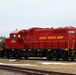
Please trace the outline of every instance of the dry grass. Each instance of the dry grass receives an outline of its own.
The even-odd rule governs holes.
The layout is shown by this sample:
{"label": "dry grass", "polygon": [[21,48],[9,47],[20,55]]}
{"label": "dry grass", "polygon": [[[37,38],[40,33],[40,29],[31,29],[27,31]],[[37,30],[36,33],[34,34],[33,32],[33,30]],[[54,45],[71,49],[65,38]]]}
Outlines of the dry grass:
{"label": "dry grass", "polygon": [[24,74],[23,74],[15,72],[3,70],[0,70],[0,75],[26,75]]}

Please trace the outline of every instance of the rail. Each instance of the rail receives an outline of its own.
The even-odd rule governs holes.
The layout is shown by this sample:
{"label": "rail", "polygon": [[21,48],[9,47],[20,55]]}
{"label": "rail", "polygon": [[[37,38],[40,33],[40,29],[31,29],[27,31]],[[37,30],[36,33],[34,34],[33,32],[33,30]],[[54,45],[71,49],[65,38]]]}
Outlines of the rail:
{"label": "rail", "polygon": [[11,66],[5,65],[0,65],[0,69],[12,71],[20,73],[24,74],[22,73],[29,75],[74,75],[76,74],[65,73],[55,72],[51,71],[47,71],[34,69],[24,68]]}

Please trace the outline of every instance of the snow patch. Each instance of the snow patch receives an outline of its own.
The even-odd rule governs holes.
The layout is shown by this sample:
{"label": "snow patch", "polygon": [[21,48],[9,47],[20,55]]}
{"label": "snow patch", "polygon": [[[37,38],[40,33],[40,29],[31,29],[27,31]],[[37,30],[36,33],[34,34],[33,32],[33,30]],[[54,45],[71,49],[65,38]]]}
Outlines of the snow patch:
{"label": "snow patch", "polygon": [[0,65],[6,65],[17,66],[36,66],[38,65],[26,64],[12,64],[0,63]]}
{"label": "snow patch", "polygon": [[46,65],[54,64],[57,65],[75,65],[76,63],[72,63],[64,62],[40,62],[41,64]]}
{"label": "snow patch", "polygon": [[5,64],[7,65],[18,66],[37,66],[37,65],[25,64]]}
{"label": "snow patch", "polygon": [[3,65],[3,63],[0,63],[0,65]]}
{"label": "snow patch", "polygon": [[8,61],[14,62],[17,61],[16,59],[12,59]]}

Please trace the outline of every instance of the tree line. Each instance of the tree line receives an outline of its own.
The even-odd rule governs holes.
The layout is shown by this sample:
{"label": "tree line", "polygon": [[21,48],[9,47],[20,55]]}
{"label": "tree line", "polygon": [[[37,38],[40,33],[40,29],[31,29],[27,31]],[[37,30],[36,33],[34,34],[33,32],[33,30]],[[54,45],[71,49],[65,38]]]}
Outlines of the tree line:
{"label": "tree line", "polygon": [[4,42],[5,36],[0,36],[0,42]]}

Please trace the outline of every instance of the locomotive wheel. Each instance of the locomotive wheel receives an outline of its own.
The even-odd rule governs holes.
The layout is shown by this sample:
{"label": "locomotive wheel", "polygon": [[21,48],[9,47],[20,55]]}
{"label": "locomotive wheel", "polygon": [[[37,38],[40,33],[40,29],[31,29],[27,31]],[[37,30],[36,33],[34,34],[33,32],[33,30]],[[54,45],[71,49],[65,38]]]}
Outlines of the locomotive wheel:
{"label": "locomotive wheel", "polygon": [[67,61],[68,61],[68,58],[65,58],[62,60]]}
{"label": "locomotive wheel", "polygon": [[16,54],[15,57],[17,59],[21,59],[21,56],[18,54]]}
{"label": "locomotive wheel", "polygon": [[7,53],[6,58],[10,59],[10,55],[8,54]]}
{"label": "locomotive wheel", "polygon": [[71,58],[71,61],[74,61],[74,58]]}
{"label": "locomotive wheel", "polygon": [[59,56],[57,56],[56,59],[57,62],[59,60]]}
{"label": "locomotive wheel", "polygon": [[13,55],[14,59],[21,59],[21,57],[20,52],[16,51],[14,51]]}
{"label": "locomotive wheel", "polygon": [[55,57],[57,62],[59,59],[59,55],[57,51],[55,54],[57,56]]}
{"label": "locomotive wheel", "polygon": [[0,57],[4,57],[4,52],[2,51],[0,51]]}
{"label": "locomotive wheel", "polygon": [[25,57],[25,59],[28,59],[28,57]]}
{"label": "locomotive wheel", "polygon": [[48,56],[47,57],[48,60],[52,60],[52,57]]}
{"label": "locomotive wheel", "polygon": [[2,55],[0,50],[0,52],[0,58]]}
{"label": "locomotive wheel", "polygon": [[65,51],[64,53],[63,58],[64,61],[68,61],[68,55]]}
{"label": "locomotive wheel", "polygon": [[6,55],[6,58],[9,58],[9,55]]}
{"label": "locomotive wheel", "polygon": [[46,57],[48,60],[52,60],[52,54],[48,52],[47,53]]}
{"label": "locomotive wheel", "polygon": [[11,55],[9,55],[5,56],[9,59],[11,58]]}

